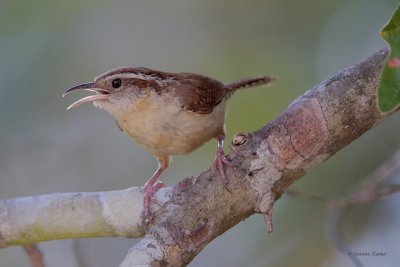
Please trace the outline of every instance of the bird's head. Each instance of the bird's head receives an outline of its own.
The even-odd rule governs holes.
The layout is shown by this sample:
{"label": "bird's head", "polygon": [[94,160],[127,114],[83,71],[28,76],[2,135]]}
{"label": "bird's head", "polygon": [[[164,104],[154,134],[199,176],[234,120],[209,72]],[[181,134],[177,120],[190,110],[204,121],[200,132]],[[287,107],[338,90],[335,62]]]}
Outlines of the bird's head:
{"label": "bird's head", "polygon": [[75,91],[82,91],[84,90],[97,93],[96,94],[84,97],[71,104],[67,109],[71,109],[85,103],[92,102],[96,106],[104,109],[113,114],[127,108],[131,108],[143,102],[151,92],[156,93],[160,93],[162,90],[164,77],[162,72],[155,72],[149,69],[132,67],[120,67],[111,70],[95,78],[93,82],[80,84],[69,89],[64,92],[63,96]]}

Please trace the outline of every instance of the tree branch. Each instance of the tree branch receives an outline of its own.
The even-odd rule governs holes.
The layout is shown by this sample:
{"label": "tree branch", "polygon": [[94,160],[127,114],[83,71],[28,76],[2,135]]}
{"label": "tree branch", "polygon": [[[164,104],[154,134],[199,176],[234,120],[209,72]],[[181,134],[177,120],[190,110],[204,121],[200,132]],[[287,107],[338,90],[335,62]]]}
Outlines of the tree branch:
{"label": "tree branch", "polygon": [[155,218],[154,223],[142,240],[130,250],[120,267],[161,265],[159,266],[185,266],[212,240],[242,220],[257,212],[264,214],[266,221],[270,223],[273,203],[282,195],[286,188],[303,175],[312,167],[322,163],[342,148],[372,128],[390,114],[382,114],[377,107],[377,87],[382,67],[389,50],[384,48],[356,66],[348,68],[310,90],[293,102],[284,113],[261,129],[251,134],[240,133],[235,136],[231,146],[230,159],[237,167],[227,169],[229,180],[228,188],[224,188],[219,180],[218,174],[207,171],[196,177],[185,179],[176,185],[171,200],[158,211],[159,215]]}
{"label": "tree branch", "polygon": [[86,193],[59,193],[47,195],[27,197],[4,200],[0,200],[0,249],[12,245],[23,245],[58,239],[90,237],[107,237],[112,236],[131,237],[140,237],[144,235],[144,228],[141,216],[141,212],[143,208],[143,194],[139,188],[128,188],[128,189],[117,191]]}
{"label": "tree branch", "polygon": [[34,267],[45,267],[45,264],[43,259],[43,255],[39,249],[35,244],[31,244],[27,245],[24,245],[23,247],[27,255],[31,266]]}
{"label": "tree branch", "polygon": [[[145,225],[140,217],[142,210],[142,195],[138,193],[138,189],[129,189],[121,191],[126,197],[120,196],[119,192],[82,193],[74,196],[65,194],[0,201],[0,246],[31,243],[60,238],[71,238],[87,236],[117,236],[137,237],[145,235],[143,239],[130,250],[121,266],[185,266],[212,240],[242,220],[257,212],[264,214],[269,230],[272,230],[272,208],[274,203],[292,183],[302,176],[312,167],[320,164],[367,131],[390,114],[383,114],[378,110],[376,89],[383,64],[389,49],[383,49],[355,67],[351,67],[315,87],[294,101],[283,114],[256,132],[236,134],[232,143],[229,158],[235,166],[226,168],[229,183],[225,188],[222,184],[218,173],[208,170],[195,177],[186,178],[173,186],[161,189],[156,194],[156,198],[160,205],[153,205],[154,219],[149,225]],[[49,225],[50,228],[41,227],[41,232],[31,225]],[[47,221],[57,217],[56,223]],[[108,194],[113,195],[110,199],[103,196]],[[27,214],[20,214],[21,210]]]}

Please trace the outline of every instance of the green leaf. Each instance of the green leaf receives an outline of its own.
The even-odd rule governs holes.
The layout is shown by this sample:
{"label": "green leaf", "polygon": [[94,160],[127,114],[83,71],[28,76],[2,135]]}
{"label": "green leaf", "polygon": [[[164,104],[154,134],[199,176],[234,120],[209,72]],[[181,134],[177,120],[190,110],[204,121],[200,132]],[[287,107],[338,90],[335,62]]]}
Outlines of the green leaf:
{"label": "green leaf", "polygon": [[388,112],[393,110],[400,106],[400,101],[400,6],[398,6],[387,24],[383,28],[381,31],[381,35],[384,40],[389,44],[391,50],[388,58],[382,72],[381,79],[378,89],[378,105],[382,112]]}

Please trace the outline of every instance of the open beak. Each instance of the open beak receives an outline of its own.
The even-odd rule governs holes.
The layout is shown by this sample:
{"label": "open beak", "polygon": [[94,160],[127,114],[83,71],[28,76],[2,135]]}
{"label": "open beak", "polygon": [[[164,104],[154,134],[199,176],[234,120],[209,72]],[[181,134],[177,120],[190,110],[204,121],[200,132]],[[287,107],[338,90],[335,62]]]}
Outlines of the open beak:
{"label": "open beak", "polygon": [[96,95],[92,95],[84,97],[71,104],[71,105],[67,107],[67,110],[71,109],[80,105],[84,103],[102,100],[107,100],[110,93],[109,91],[104,89],[98,88],[95,87],[94,83],[84,83],[86,84],[81,84],[73,87],[69,89],[64,92],[63,97],[68,94],[74,91],[83,90],[94,92],[96,92]]}

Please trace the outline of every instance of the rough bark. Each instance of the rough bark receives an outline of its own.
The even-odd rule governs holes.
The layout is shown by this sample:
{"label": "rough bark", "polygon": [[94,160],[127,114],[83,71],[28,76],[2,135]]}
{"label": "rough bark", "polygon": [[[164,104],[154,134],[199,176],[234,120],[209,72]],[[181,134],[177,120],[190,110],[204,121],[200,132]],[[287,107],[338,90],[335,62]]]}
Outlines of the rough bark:
{"label": "rough bark", "polygon": [[[22,210],[29,212],[29,205],[36,205],[35,198],[17,206],[19,199],[0,201],[0,246],[32,243],[52,239],[88,236],[113,236],[117,235],[131,237],[145,236],[142,240],[131,249],[120,266],[185,266],[212,240],[242,220],[255,213],[262,213],[265,218],[268,230],[272,231],[272,208],[274,203],[292,183],[301,177],[311,168],[322,163],[342,148],[372,128],[380,121],[389,115],[381,113],[377,106],[377,87],[382,67],[389,49],[382,49],[360,64],[346,69],[310,90],[290,104],[285,112],[258,131],[251,133],[239,133],[235,135],[228,157],[234,165],[226,170],[230,182],[224,187],[218,173],[208,170],[195,177],[189,177],[172,186],[159,190],[155,196],[160,205],[154,205],[154,220],[147,225],[138,217],[133,218],[136,225],[126,228],[126,215],[122,216],[125,231],[114,231],[115,220],[111,225],[105,214],[123,214],[109,210],[114,208],[128,212],[132,209],[128,193],[119,199],[118,205],[111,205],[102,200],[87,211],[95,215],[106,227],[94,233],[82,225],[78,224],[61,234],[56,229],[46,230],[44,219],[35,225],[41,230],[40,234],[32,236],[27,229],[13,225],[17,220],[11,221],[10,214],[15,214]],[[67,209],[73,215],[79,214],[84,221],[88,215],[79,208],[87,205],[77,205],[79,201],[86,202],[85,198],[78,198],[74,211],[70,205],[57,205],[57,210]],[[142,204],[138,204],[139,215],[143,208]],[[133,194],[137,194],[138,189],[130,189]],[[135,205],[141,202],[142,194],[139,201],[136,197]],[[85,226],[90,225],[94,220],[86,222]],[[26,225],[37,223],[29,220]],[[47,207],[54,209],[50,202]],[[118,216],[112,216],[118,222]]]}

